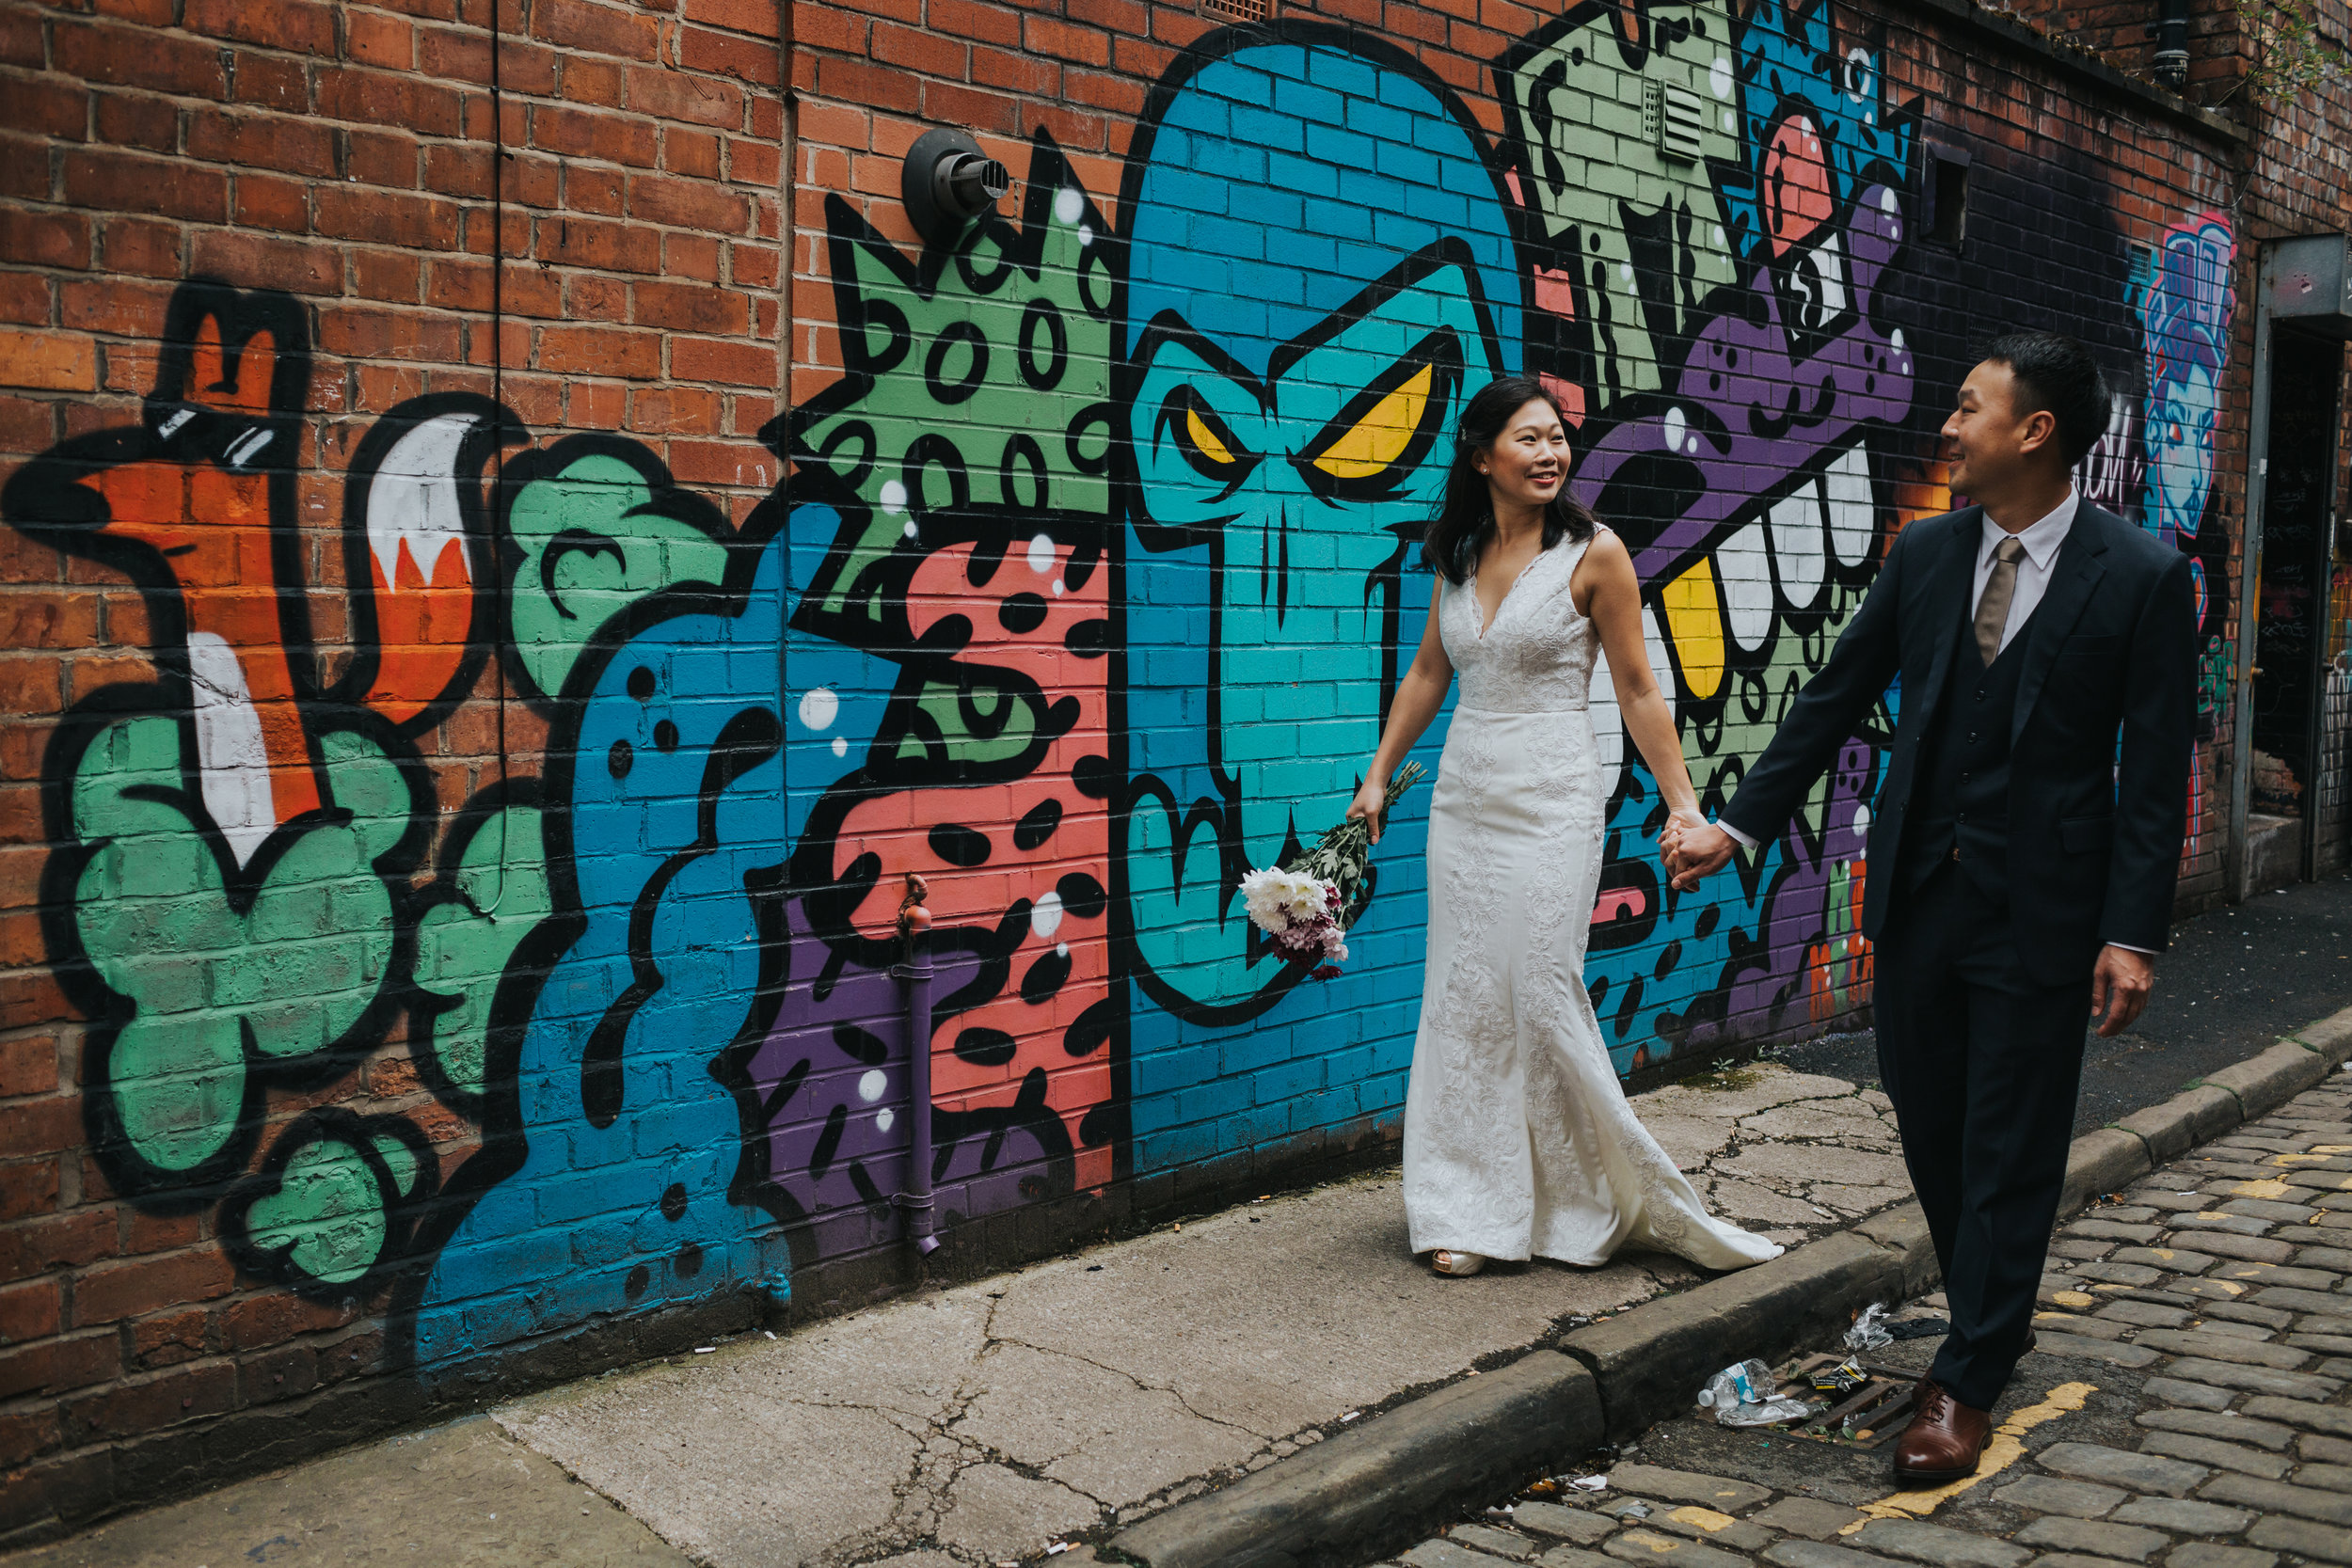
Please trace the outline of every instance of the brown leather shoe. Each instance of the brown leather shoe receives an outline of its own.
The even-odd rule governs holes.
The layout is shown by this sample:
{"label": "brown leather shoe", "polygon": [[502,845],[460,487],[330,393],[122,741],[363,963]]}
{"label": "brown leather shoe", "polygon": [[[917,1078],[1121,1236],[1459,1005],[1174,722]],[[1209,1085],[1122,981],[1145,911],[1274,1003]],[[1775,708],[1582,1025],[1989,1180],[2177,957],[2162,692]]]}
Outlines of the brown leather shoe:
{"label": "brown leather shoe", "polygon": [[1892,1467],[1897,1481],[1937,1485],[1975,1474],[1993,1428],[1989,1413],[1963,1405],[1932,1379],[1922,1378],[1915,1394],[1915,1415],[1897,1442]]}

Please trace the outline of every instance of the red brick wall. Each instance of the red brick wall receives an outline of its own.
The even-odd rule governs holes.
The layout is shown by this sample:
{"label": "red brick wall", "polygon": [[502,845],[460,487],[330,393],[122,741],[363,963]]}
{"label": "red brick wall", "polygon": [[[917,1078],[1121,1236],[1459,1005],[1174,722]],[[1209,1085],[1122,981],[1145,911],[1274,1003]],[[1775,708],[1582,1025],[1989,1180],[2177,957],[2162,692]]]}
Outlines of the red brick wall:
{"label": "red brick wall", "polygon": [[[572,431],[625,435],[737,517],[765,495],[775,467],[755,435],[777,406],[783,228],[778,8],[768,4],[504,4],[439,0],[390,5],[106,2],[0,7],[0,443],[8,468],[84,436],[138,424],[176,289],[202,277],[277,294],[308,339],[286,517],[298,573],[258,552],[241,563],[244,591],[303,599],[323,679],[355,660],[343,524],[357,445],[405,399],[494,391],[541,445]],[[8,1468],[1,1528],[92,1512],[317,1446],[310,1423],[381,1426],[414,1398],[317,1402],[390,1375],[382,1296],[310,1301],[234,1266],[219,1234],[219,1206],[132,1202],[113,1185],[86,1128],[90,1016],[63,993],[38,907],[53,844],[40,780],[64,712],[111,688],[157,678],[162,640],[131,574],[12,527],[0,533],[0,678],[9,713],[0,741],[0,1462]],[[483,786],[540,771],[546,724],[491,662],[452,693],[446,718],[414,734],[432,839]],[[328,1081],[270,1090],[256,1148],[319,1104],[408,1121],[446,1173],[479,1148],[479,1121],[430,1093],[395,1014]],[[238,1438],[195,1435],[242,1412]],[[429,847],[406,879],[431,882]]]}
{"label": "red brick wall", "polygon": [[[0,1529],[37,1532],[766,1314],[818,1315],[905,1287],[903,1054],[886,963],[901,874],[927,875],[948,968],[931,1059],[946,1274],[979,1272],[1118,1225],[1392,1150],[1419,990],[1419,800],[1410,796],[1343,979],[1297,987],[1216,919],[1145,808],[1205,800],[1231,852],[1260,863],[1338,814],[1377,721],[1381,636],[1410,645],[1428,583],[1348,554],[1406,522],[1430,470],[1359,431],[1400,488],[1328,503],[1295,582],[1313,627],[1211,652],[1209,606],[1234,589],[1167,522],[1194,465],[1124,487],[1163,424],[1130,420],[1145,297],[1174,310],[1242,371],[1198,384],[1343,404],[1359,388],[1271,369],[1270,349],[1444,234],[1494,309],[1454,332],[1470,376],[1517,363],[1554,380],[1606,510],[1639,539],[1729,503],[1645,566],[1660,661],[1701,788],[1720,803],[1908,520],[1947,507],[1931,435],[1979,333],[1999,321],[2076,325],[2136,400],[2150,360],[2132,252],[2210,212],[2235,241],[2236,312],[2217,320],[2223,396],[2199,554],[2224,664],[2236,611],[2254,242],[2343,221],[2345,179],[2315,103],[2263,109],[2260,150],[2020,36],[1934,7],[1743,8],[1744,51],[1722,6],[1627,7],[1571,38],[1554,12],[1491,0],[1272,6],[1280,33],[1232,34],[1225,14],[1151,0],[681,0],[390,6],[0,2]],[[1761,868],[1666,907],[1645,869],[1646,774],[1618,773],[1587,978],[1619,1070],[1652,1076],[1864,1016],[1860,832],[1883,752],[1869,735]],[[1723,401],[1683,362],[1741,299],[1789,322],[1784,366],[1853,365],[1817,436],[1687,485],[1607,443],[1745,439],[1774,408]],[[930,126],[964,127],[1017,181],[995,217],[926,248],[898,199],[908,147]],[[2218,894],[2227,742],[2205,744],[2185,898]],[[1692,95],[1710,163],[1665,159],[1641,127],[1643,82]],[[2028,19],[2145,74],[2125,7],[2054,7]],[[1930,143],[1972,160],[1966,245],[1933,238]],[[2218,103],[2237,69],[2226,7],[2200,6],[2191,99]],[[1250,73],[1230,131],[1181,140],[1217,61]],[[2137,512],[2145,444],[2132,403],[2102,498]],[[1289,439],[1248,401],[1202,403],[1242,444]],[[1772,68],[1834,149],[1744,95]],[[1756,499],[1781,499],[1830,531],[1784,548]],[[1267,457],[1248,505],[1316,465],[1306,451]],[[1640,48],[1661,18],[1714,27],[1644,59]],[[1673,245],[1642,237],[1661,201],[1693,217]],[[1785,191],[1746,185],[1778,135]],[[1401,631],[1357,624],[1386,593]]]}

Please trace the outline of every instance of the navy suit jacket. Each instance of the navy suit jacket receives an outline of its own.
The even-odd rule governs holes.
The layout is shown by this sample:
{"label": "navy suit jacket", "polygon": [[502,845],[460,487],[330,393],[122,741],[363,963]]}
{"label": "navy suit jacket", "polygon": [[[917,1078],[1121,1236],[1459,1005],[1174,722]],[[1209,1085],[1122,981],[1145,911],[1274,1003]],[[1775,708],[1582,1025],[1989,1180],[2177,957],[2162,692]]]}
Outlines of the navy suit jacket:
{"label": "navy suit jacket", "polygon": [[[2196,629],[2189,558],[2086,499],[2059,548],[2044,595],[2022,633],[2027,640],[2012,727],[2008,867],[2013,936],[2027,975],[2049,987],[2084,979],[2106,942],[2157,951],[2168,944],[2192,754],[2196,679]],[[1910,524],[1891,548],[1882,570],[1822,670],[1806,687],[1720,817],[1761,844],[1776,836],[1899,673],[1902,698],[1892,754],[1868,834],[1863,933],[1878,940],[1894,903],[1904,821],[1954,657],[1979,657],[1966,626],[1983,515],[1975,506]]]}

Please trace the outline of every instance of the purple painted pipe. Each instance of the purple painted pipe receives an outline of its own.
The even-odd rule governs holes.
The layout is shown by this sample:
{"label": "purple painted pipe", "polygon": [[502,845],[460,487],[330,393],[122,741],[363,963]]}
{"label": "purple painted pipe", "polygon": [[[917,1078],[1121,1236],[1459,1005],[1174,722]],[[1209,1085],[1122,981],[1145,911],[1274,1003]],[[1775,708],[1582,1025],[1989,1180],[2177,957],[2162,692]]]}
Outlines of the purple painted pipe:
{"label": "purple painted pipe", "polygon": [[932,1022],[930,993],[933,975],[928,913],[917,910],[922,917],[907,922],[907,961],[892,968],[904,990],[909,1064],[910,1143],[907,1189],[892,1200],[905,1212],[907,1229],[920,1255],[927,1256],[940,1245],[933,1232],[931,1051]]}

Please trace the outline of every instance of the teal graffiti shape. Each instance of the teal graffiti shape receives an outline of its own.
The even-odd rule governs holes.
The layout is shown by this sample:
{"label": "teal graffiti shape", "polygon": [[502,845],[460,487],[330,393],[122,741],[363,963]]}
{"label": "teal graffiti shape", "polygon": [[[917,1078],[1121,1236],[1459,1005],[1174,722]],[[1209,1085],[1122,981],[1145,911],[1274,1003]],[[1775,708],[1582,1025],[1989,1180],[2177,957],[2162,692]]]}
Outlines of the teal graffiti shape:
{"label": "teal graffiti shape", "polygon": [[317,743],[334,803],[279,828],[241,871],[183,774],[183,727],[172,718],[143,716],[99,722],[69,767],[67,835],[80,847],[54,858],[52,877],[63,882],[71,949],[78,948],[110,1021],[94,1044],[87,1100],[94,1144],[117,1186],[170,1206],[178,1198],[199,1207],[219,1196],[205,1188],[244,1169],[259,1129],[263,1084],[312,1085],[349,1069],[352,1051],[376,1038],[397,995],[398,922],[392,881],[412,863],[425,803],[421,784],[392,759],[393,736],[329,729]]}

